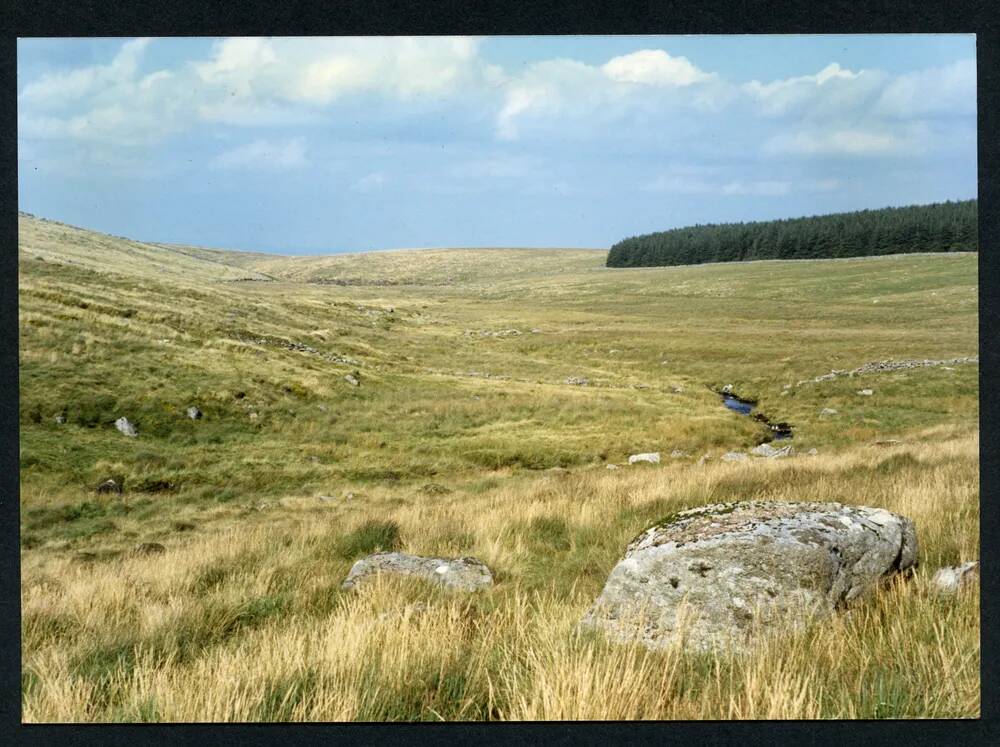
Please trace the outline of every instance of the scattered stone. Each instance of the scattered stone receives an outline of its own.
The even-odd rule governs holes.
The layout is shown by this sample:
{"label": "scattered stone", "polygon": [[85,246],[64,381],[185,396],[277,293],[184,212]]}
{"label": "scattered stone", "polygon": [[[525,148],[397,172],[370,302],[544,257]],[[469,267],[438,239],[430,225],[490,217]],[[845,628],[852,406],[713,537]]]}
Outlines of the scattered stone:
{"label": "scattered stone", "polygon": [[783,390],[787,390],[791,389],[793,385],[790,383],[783,385]]}
{"label": "scattered stone", "polygon": [[584,386],[589,383],[588,379],[580,377],[567,377],[564,383],[568,385],[575,385]]}
{"label": "scattered stone", "polygon": [[54,417],[54,422],[57,424],[65,424],[66,420],[66,416],[62,414],[59,414]]}
{"label": "scattered stone", "polygon": [[629,456],[628,460],[629,464],[633,464],[641,462],[655,463],[660,463],[660,456],[659,452],[654,452],[652,453],[642,453]]}
{"label": "scattered stone", "polygon": [[812,448],[806,453],[810,456],[816,456],[818,455],[818,451],[816,448]]}
{"label": "scattered stone", "polygon": [[187,417],[193,420],[197,420],[203,418],[203,413],[197,406],[191,406],[186,409]]}
{"label": "scattered stone", "polygon": [[98,485],[95,489],[96,492],[101,494],[110,493],[121,494],[123,490],[122,486],[113,479],[107,479]]}
{"label": "scattered stone", "polygon": [[336,501],[336,497],[327,495],[319,495],[318,497],[320,501],[327,502],[331,502]]}
{"label": "scattered stone", "polygon": [[355,562],[341,588],[352,589],[363,580],[381,573],[416,577],[451,589],[463,591],[475,591],[491,586],[493,582],[493,576],[488,567],[481,561],[472,557],[465,557],[449,559],[419,556],[396,552],[381,552],[366,557]]}
{"label": "scattered stone", "polygon": [[130,437],[137,437],[138,433],[136,428],[124,415],[115,421],[115,428],[124,435]]}
{"label": "scattered stone", "polygon": [[601,594],[581,621],[584,626],[600,629],[617,642],[637,642],[654,649],[680,644],[685,649],[699,651],[726,648],[745,652],[762,635],[783,621],[799,625],[817,616],[826,616],[868,593],[883,579],[915,566],[917,555],[917,539],[913,521],[880,508],[847,506],[836,503],[744,502],[705,506],[681,512],[648,529],[629,544],[622,559],[612,571]]}
{"label": "scattered stone", "polygon": [[159,543],[151,542],[149,543],[140,543],[133,548],[133,554],[140,555],[160,554],[166,551],[165,546]]}
{"label": "scattered stone", "polygon": [[257,420],[259,416],[257,412],[250,412],[249,415],[249,419],[252,420]]}
{"label": "scattered stone", "polygon": [[872,396],[873,394],[873,390],[871,389],[862,389],[857,391],[857,394],[863,396]]}
{"label": "scattered stone", "polygon": [[838,410],[831,408],[823,408],[820,413],[821,416],[830,416],[838,414]]}
{"label": "scattered stone", "polygon": [[706,454],[699,458],[698,463],[697,463],[699,466],[704,464],[713,458],[710,455]]}
{"label": "scattered stone", "polygon": [[734,390],[734,384],[727,384],[723,386],[721,392],[724,394],[732,394]]}
{"label": "scattered stone", "polygon": [[773,447],[770,443],[763,443],[751,450],[751,454],[755,456],[773,459],[786,457],[794,455],[794,449],[790,444],[780,448]]}
{"label": "scattered stone", "polygon": [[978,356],[968,356],[953,359],[939,360],[926,359],[920,360],[907,360],[897,361],[892,359],[870,362],[852,370],[833,370],[829,373],[816,378],[797,382],[796,386],[812,382],[826,381],[841,376],[853,377],[865,374],[924,367],[942,366],[947,369],[952,370],[954,365],[976,363],[980,362]]}
{"label": "scattered stone", "polygon": [[963,587],[979,576],[979,561],[969,561],[958,566],[941,568],[933,575],[932,584],[936,592],[947,595],[955,594]]}
{"label": "scattered stone", "polygon": [[318,456],[314,455],[312,455],[308,457],[308,461],[312,463],[319,463],[320,460]]}
{"label": "scattered stone", "polygon": [[681,393],[684,391],[683,387],[679,386],[672,386],[671,389],[673,393]]}
{"label": "scattered stone", "polygon": [[619,466],[615,464],[607,464],[605,469],[611,470],[615,470],[619,469]]}
{"label": "scattered stone", "polygon": [[680,449],[674,449],[671,453],[671,458],[683,458],[688,456],[687,452]]}
{"label": "scattered stone", "polygon": [[736,452],[732,451],[724,454],[720,457],[723,461],[746,461],[749,457],[745,454],[741,452]]}
{"label": "scattered stone", "polygon": [[534,328],[530,330],[532,334],[538,334],[542,333],[542,330],[537,328]]}
{"label": "scattered stone", "polygon": [[357,377],[351,374],[344,375],[344,380],[348,382],[351,386],[359,386],[360,383]]}

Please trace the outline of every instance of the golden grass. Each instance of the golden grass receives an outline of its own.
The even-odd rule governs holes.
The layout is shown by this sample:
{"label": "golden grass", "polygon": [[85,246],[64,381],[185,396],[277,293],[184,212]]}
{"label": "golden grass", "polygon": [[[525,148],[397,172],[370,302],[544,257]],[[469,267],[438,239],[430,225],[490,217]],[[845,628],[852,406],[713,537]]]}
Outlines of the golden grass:
{"label": "golden grass", "polygon": [[[978,555],[976,454],[979,440],[972,434],[920,445],[748,464],[671,465],[665,468],[549,477],[476,495],[361,513],[400,523],[407,550],[430,553],[445,549],[440,533],[469,532],[478,555],[502,573],[495,589],[470,598],[385,579],[351,594],[336,590],[350,563],[323,553],[324,544],[337,533],[337,519],[316,520],[317,511],[307,500],[286,505],[281,516],[196,538],[160,556],[84,566],[65,560],[26,569],[23,597],[25,665],[36,681],[24,694],[25,721],[155,720],[180,721],[451,719],[868,718],[882,716],[976,716],[978,712],[978,599],[975,587],[954,599],[937,599],[929,590],[929,557],[970,558]],[[798,631],[778,632],[750,656],[705,656],[611,644],[575,629],[620,548],[643,525],[642,506],[668,511],[715,499],[734,482],[749,489],[747,498],[833,500],[884,506],[912,517],[917,523],[925,565],[913,579],[887,589],[849,613]],[[537,558],[523,529],[539,516],[560,516],[572,527],[606,528],[616,536],[602,547],[599,578],[557,578],[528,591],[520,577]],[[906,454],[924,467],[921,474],[868,482],[871,491],[839,496],[846,475],[868,472],[888,456]],[[110,668],[107,679],[81,676],[80,654],[121,647],[128,664]],[[283,613],[240,628],[237,622],[256,602],[284,593],[290,596]],[[815,479],[807,496],[786,487],[791,472]],[[199,650],[185,649],[184,636],[206,640]],[[634,508],[638,521],[607,521]],[[216,585],[205,589],[205,578],[218,570]],[[570,546],[564,556],[585,552]]]}

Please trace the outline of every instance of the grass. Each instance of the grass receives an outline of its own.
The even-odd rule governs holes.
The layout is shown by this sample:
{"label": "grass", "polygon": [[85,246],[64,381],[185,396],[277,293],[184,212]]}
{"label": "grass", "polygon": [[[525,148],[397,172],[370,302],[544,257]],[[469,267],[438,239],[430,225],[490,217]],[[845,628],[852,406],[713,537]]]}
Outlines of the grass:
{"label": "grass", "polygon": [[[140,244],[22,216],[20,267],[22,622],[22,708],[25,721],[94,721],[976,717],[980,713],[978,585],[949,600],[928,593],[935,567],[979,557],[978,365],[926,368],[783,386],[882,358],[953,358],[977,353],[976,256],[957,254],[608,271],[600,251],[463,250],[294,258]],[[919,573],[833,621],[781,634],[749,657],[703,656],[614,645],[575,627],[631,539],[653,523],[696,505],[745,499],[834,501],[884,507],[915,519],[920,541]],[[497,584],[487,592],[464,596],[404,581],[339,590],[353,560],[379,548],[441,556],[476,555],[491,567]],[[796,450],[820,453],[776,462],[725,463],[718,455],[757,444],[762,427],[723,408],[714,391],[729,382],[771,418],[793,424]],[[663,464],[604,469],[645,451],[661,451]],[[123,414],[138,426],[139,437],[126,439],[112,425]],[[162,556],[132,556],[138,542],[163,543]],[[124,485],[122,495],[94,492],[109,477]],[[190,404],[205,413],[197,422],[185,416]],[[342,377],[360,371],[358,388]]]}

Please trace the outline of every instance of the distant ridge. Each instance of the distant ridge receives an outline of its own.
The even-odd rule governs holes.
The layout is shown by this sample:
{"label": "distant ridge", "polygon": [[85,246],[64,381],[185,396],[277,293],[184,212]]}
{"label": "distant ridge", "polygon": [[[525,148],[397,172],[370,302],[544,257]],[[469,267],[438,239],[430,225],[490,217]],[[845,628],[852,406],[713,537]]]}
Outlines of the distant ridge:
{"label": "distant ridge", "polygon": [[904,207],[857,211],[790,219],[756,222],[698,225],[627,238],[611,246],[606,261],[607,267],[644,267],[771,259],[802,259],[852,257],[924,252],[978,251],[978,209],[976,199]]}

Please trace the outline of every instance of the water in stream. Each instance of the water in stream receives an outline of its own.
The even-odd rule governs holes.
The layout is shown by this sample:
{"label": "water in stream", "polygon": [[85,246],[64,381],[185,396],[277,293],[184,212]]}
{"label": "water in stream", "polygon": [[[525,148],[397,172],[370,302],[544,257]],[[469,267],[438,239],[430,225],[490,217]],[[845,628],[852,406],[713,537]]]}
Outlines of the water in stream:
{"label": "water in stream", "polygon": [[[756,406],[755,402],[743,400],[731,394],[722,393],[722,397],[724,406],[733,411],[743,415],[751,415]],[[780,440],[792,438],[792,430],[790,425],[786,423],[772,423],[767,417],[760,413],[755,413],[753,418],[766,425],[771,431],[774,440]]]}

